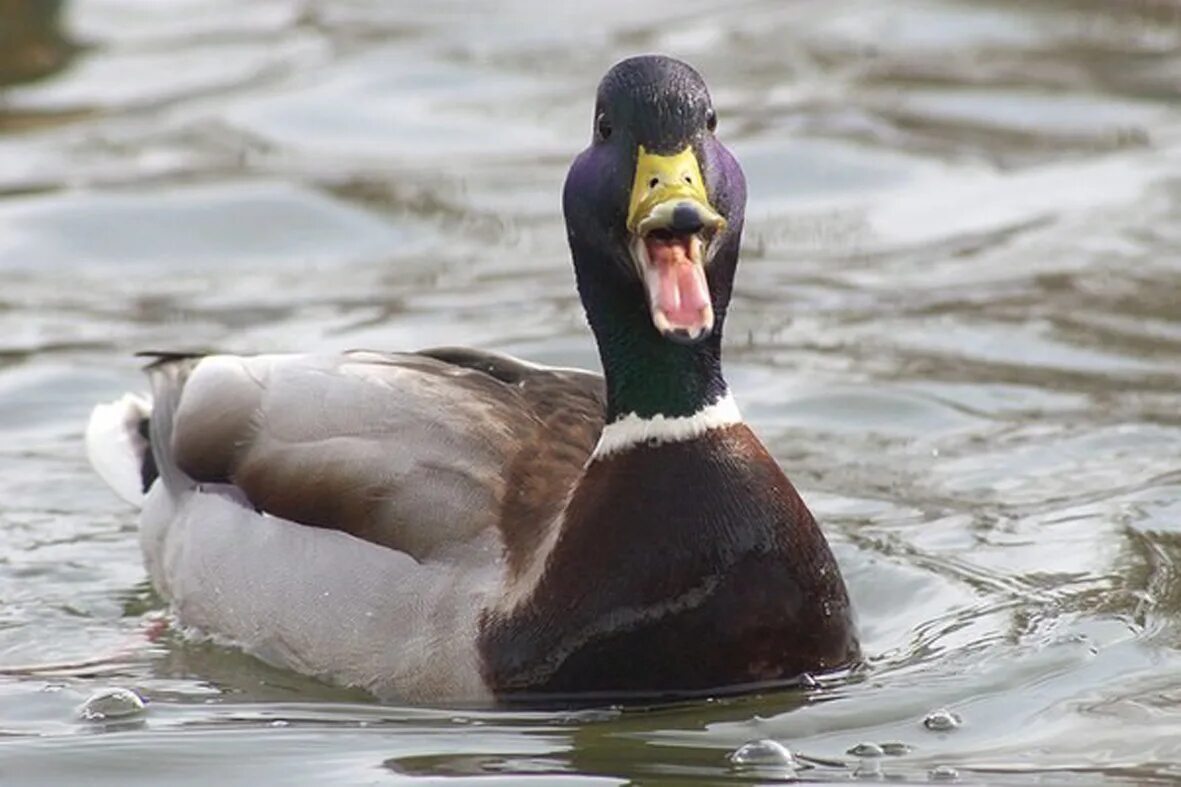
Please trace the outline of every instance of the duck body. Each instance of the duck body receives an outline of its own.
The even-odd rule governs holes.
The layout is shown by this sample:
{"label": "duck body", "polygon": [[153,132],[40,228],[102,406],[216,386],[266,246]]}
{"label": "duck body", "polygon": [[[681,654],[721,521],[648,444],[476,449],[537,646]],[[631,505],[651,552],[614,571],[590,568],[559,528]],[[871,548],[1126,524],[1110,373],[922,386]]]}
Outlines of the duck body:
{"label": "duck body", "polygon": [[538,366],[494,353],[452,347],[413,353],[352,352],[334,355],[160,356],[148,366],[152,400],[131,397],[96,408],[86,437],[92,463],[123,497],[141,506],[141,541],[149,574],[182,623],[222,636],[269,662],[394,699],[447,704],[648,701],[739,690],[851,664],[859,657],[846,590],[828,544],[795,489],[738,413],[721,372],[721,335],[740,243],[745,189],[739,165],[713,136],[712,107],[697,72],[669,58],[645,57],[619,63],[600,84],[593,144],[575,162],[566,183],[564,207],[580,295],[597,342],[605,374]]}

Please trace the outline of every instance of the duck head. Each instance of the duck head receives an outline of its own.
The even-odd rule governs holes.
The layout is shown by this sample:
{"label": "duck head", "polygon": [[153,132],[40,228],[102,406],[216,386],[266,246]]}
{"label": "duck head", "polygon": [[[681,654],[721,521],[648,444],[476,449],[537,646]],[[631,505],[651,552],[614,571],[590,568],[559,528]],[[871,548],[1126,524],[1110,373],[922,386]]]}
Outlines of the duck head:
{"label": "duck head", "polygon": [[738,256],[745,203],[745,179],[737,161],[716,136],[717,116],[704,80],[690,65],[661,55],[625,59],[609,71],[598,86],[591,144],[575,159],[565,183],[563,206],[581,299],[598,343],[608,386],[608,420],[634,413],[642,417],[690,415],[725,394],[720,368],[720,341]]}

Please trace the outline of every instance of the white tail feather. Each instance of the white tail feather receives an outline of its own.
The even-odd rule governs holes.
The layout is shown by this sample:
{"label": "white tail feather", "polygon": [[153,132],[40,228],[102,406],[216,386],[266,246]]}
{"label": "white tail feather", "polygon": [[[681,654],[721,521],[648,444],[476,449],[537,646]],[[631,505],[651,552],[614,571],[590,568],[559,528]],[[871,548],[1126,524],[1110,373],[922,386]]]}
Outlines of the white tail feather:
{"label": "white tail feather", "polygon": [[144,498],[141,476],[143,458],[150,447],[139,431],[140,422],[151,415],[152,401],[145,396],[128,393],[115,402],[97,405],[92,412],[86,429],[85,440],[88,458],[95,471],[124,501],[136,506],[142,506]]}

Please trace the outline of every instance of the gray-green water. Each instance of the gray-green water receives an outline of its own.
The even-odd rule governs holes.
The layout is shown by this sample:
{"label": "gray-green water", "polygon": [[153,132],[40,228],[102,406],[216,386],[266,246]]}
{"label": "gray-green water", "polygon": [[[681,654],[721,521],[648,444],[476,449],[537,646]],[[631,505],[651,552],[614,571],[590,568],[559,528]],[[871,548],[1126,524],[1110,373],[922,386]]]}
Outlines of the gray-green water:
{"label": "gray-green water", "polygon": [[[758,2],[410,3],[372,0],[6,0],[0,9],[0,221],[0,782],[82,784],[376,783],[449,776],[684,783],[787,778],[787,770],[736,771],[727,756],[748,740],[773,738],[814,763],[802,779],[958,779],[969,783],[1181,780],[1181,34],[1181,6],[1163,0],[996,2],[773,0]],[[91,404],[141,385],[133,350],[214,347],[237,351],[472,343],[551,363],[595,364],[573,288],[557,200],[567,161],[590,137],[592,88],[615,58],[652,49],[687,57],[707,75],[720,109],[720,131],[743,161],[752,187],[748,239],[729,327],[728,370],[738,400],[824,523],[851,586],[869,664],[857,677],[811,690],[645,712],[478,714],[379,705],[178,634],[144,584],[133,516],[87,469],[80,437]],[[93,692],[118,685],[148,697],[147,712],[118,722],[82,721],[77,709]],[[964,720],[954,731],[929,731],[923,716],[944,707]],[[861,743],[900,743],[878,759],[847,753]]]}

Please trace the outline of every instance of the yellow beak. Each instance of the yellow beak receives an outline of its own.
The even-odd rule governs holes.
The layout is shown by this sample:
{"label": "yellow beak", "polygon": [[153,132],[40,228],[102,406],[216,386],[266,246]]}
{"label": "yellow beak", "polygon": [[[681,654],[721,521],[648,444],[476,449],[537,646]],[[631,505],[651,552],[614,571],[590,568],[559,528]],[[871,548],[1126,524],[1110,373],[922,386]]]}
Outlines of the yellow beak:
{"label": "yellow beak", "polygon": [[704,229],[719,230],[725,226],[725,220],[710,204],[697,158],[691,146],[671,156],[663,156],[648,152],[640,145],[628,210],[627,228],[633,235],[642,236],[655,229],[674,229],[674,215],[678,207],[693,213]]}
{"label": "yellow beak", "polygon": [[630,246],[637,273],[646,288],[653,325],[665,338],[682,343],[694,343],[712,334],[714,326],[714,316],[706,271],[705,247],[712,235],[725,226],[725,220],[710,204],[698,160],[691,146],[669,157],[650,153],[641,146],[638,151],[636,168],[628,211],[627,227],[631,235]]}

